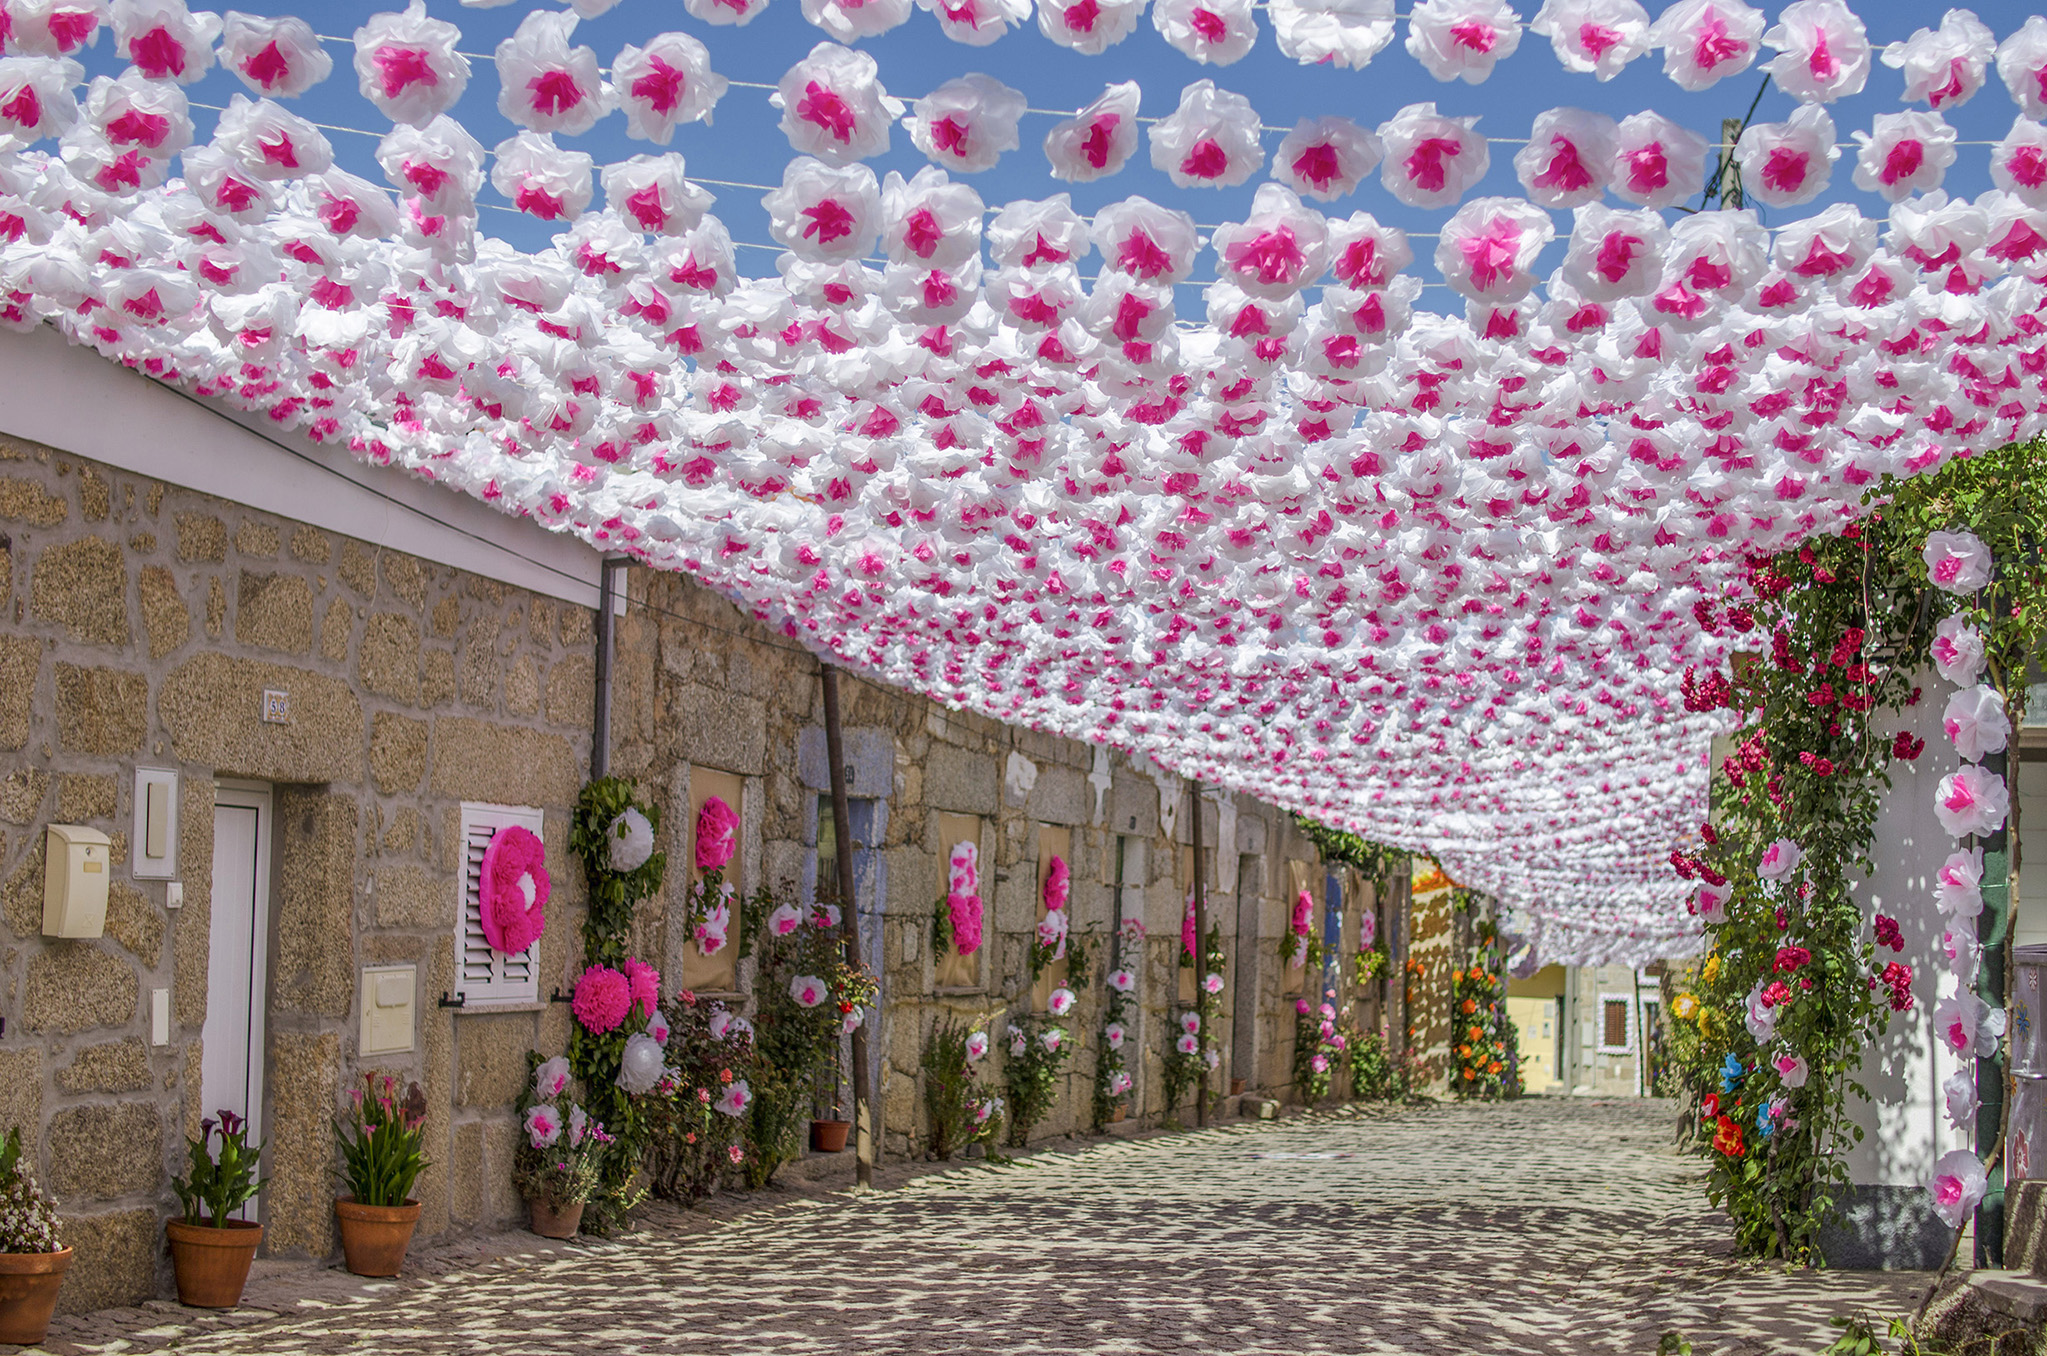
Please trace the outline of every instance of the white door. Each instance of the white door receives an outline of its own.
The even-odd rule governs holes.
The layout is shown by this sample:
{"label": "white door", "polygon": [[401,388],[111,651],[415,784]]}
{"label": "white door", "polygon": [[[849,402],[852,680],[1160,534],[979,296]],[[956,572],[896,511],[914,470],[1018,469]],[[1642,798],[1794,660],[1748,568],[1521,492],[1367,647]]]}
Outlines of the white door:
{"label": "white door", "polygon": [[264,1030],[273,800],[268,786],[223,781],[217,784],[215,814],[206,1020],[203,1028],[201,1116],[215,1118],[224,1108],[248,1119],[250,1144],[261,1143],[265,1050]]}

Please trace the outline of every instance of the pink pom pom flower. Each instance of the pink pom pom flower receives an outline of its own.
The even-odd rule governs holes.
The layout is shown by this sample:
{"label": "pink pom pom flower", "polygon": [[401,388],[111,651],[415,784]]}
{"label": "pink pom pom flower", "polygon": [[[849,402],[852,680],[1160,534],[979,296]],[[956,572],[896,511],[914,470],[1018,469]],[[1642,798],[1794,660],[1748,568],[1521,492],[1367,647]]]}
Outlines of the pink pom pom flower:
{"label": "pink pom pom flower", "polygon": [[603,1035],[615,1030],[625,1021],[633,1005],[632,983],[624,974],[607,966],[598,965],[587,968],[577,981],[571,1003],[572,1013],[585,1029],[594,1035]]}
{"label": "pink pom pom flower", "polygon": [[628,982],[632,1011],[650,1018],[654,1013],[659,999],[660,973],[655,968],[636,958],[628,958],[623,963],[622,970]]}
{"label": "pink pom pom flower", "polygon": [[481,927],[487,941],[495,949],[508,955],[526,952],[544,933],[544,910],[550,891],[550,879],[544,864],[544,846],[532,832],[514,824],[498,830],[487,847],[482,861],[479,897]]}

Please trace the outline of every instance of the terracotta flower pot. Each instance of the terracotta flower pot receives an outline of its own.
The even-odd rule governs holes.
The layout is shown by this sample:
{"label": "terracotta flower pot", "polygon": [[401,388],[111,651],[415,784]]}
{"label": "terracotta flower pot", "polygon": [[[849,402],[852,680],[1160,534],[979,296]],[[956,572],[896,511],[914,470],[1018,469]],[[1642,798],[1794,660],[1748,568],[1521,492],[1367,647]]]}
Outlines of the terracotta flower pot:
{"label": "terracotta flower pot", "polygon": [[810,1147],[816,1153],[840,1153],[846,1148],[852,1122],[843,1120],[814,1120],[810,1123]]}
{"label": "terracotta flower pot", "polygon": [[1117,1104],[1114,1109],[1114,1113],[1110,1118],[1110,1123],[1119,1123],[1127,1119],[1129,1113],[1128,1104]]}
{"label": "terracotta flower pot", "polygon": [[223,1227],[190,1224],[181,1218],[166,1220],[166,1231],[173,1260],[180,1302],[194,1308],[236,1308],[240,1300],[255,1253],[264,1236],[260,1223],[229,1219]]}
{"label": "terracotta flower pot", "polygon": [[54,1311],[63,1276],[72,1259],[73,1250],[69,1246],[52,1253],[0,1254],[0,1344],[35,1345],[44,1339]]}
{"label": "terracotta flower pot", "polygon": [[341,1197],[335,1201],[335,1212],[339,1223],[346,1268],[352,1274],[368,1277],[389,1277],[399,1275],[421,1211],[420,1202],[411,1199],[401,1206],[382,1207],[361,1205],[351,1197]]}
{"label": "terracotta flower pot", "polygon": [[529,1201],[531,1230],[538,1235],[553,1239],[569,1239],[577,1234],[585,1206],[584,1202],[579,1202],[556,1209],[537,1199]]}

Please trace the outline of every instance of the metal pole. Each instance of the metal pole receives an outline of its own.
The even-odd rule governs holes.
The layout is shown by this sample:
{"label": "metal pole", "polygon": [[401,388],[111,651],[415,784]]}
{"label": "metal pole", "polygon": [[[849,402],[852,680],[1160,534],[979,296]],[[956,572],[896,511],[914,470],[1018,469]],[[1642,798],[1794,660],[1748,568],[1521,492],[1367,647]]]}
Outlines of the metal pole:
{"label": "metal pole", "polygon": [[591,777],[594,782],[607,776],[612,702],[612,677],[614,650],[614,570],[626,564],[622,559],[605,558],[600,561],[599,601],[596,620],[595,697],[591,759]]}
{"label": "metal pole", "polygon": [[1207,1125],[1210,1085],[1207,1054],[1211,1037],[1209,1007],[1205,988],[1206,908],[1205,875],[1203,863],[1204,840],[1199,781],[1190,779],[1187,783],[1191,804],[1191,829],[1194,865],[1193,897],[1194,901],[1195,940],[1193,961],[1196,1010],[1201,1017],[1198,1039],[1197,1057],[1200,1062],[1196,1124],[1201,1127]]}
{"label": "metal pole", "polygon": [[[821,680],[831,791],[843,939],[848,964],[858,966],[863,958],[855,884],[853,839],[851,832],[836,668],[821,663]],[[871,1187],[879,1137],[874,1126],[870,1067],[868,1061],[867,1025],[863,1023],[850,1034],[856,1133],[856,1181],[862,1187]],[[874,1021],[882,1020],[879,1006]]]}
{"label": "metal pole", "polygon": [[[2006,984],[2012,899],[2010,866],[2016,835],[2010,832],[2008,824],[1977,841],[1984,850],[1983,894],[1985,906],[1978,918],[1978,936],[1984,947],[1978,992],[1993,1010],[2006,1007]],[[1986,1158],[2004,1131],[2006,1074],[2001,1053],[1996,1052],[1975,1062],[1979,1106],[1975,1126],[1975,1152]],[[1975,1215],[1975,1265],[1983,1269],[2003,1266],[2006,1174],[2001,1163],[1991,1169],[1991,1180]],[[1983,758],[1983,769],[2008,780],[2012,761],[2008,751]],[[2011,814],[2016,815],[2016,795]]]}

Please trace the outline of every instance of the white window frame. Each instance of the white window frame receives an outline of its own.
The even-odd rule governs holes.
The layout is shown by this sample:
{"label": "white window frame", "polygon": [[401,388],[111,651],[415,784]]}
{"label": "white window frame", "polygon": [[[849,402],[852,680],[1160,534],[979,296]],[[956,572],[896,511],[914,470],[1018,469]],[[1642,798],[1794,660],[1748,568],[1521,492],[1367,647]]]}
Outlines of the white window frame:
{"label": "white window frame", "polygon": [[[1600,1005],[1598,1034],[1599,1040],[1599,1053],[1622,1055],[1632,1053],[1635,1045],[1636,1003],[1630,996],[1605,993],[1600,996]],[[1619,1046],[1606,1043],[1606,1026],[1605,1015],[1607,1007],[1613,1004],[1621,1005],[1624,1015],[1624,1040]]]}
{"label": "white window frame", "polygon": [[461,855],[457,878],[458,912],[455,933],[456,995],[464,1012],[538,1002],[538,942],[523,952],[509,955],[489,947],[480,924],[480,878],[482,857],[493,835],[504,827],[518,826],[542,837],[544,812],[536,807],[463,802],[460,809]]}

